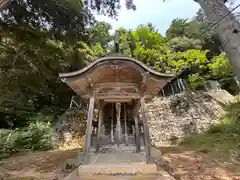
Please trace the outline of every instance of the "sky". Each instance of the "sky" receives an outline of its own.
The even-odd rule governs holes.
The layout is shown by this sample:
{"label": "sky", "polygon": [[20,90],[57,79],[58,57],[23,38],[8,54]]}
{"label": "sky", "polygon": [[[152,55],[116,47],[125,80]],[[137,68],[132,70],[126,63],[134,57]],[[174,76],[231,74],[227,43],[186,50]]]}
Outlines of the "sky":
{"label": "sky", "polygon": [[[120,27],[123,27],[128,29],[132,29],[136,28],[139,24],[145,24],[151,22],[159,31],[163,36],[170,25],[173,19],[178,18],[188,18],[190,19],[197,14],[196,13],[200,7],[197,3],[192,0],[167,0],[163,3],[162,0],[133,0],[137,8],[135,11],[127,10],[124,5],[120,11],[118,16],[118,20],[112,19],[108,17],[101,15],[96,16],[97,20],[106,22],[112,25],[112,32],[113,32]],[[239,3],[240,0],[234,0],[235,4]]]}
{"label": "sky", "polygon": [[134,2],[137,8],[136,11],[128,10],[123,6],[118,15],[118,20],[112,19],[108,17],[101,15],[97,15],[97,20],[106,22],[112,25],[113,31],[119,27],[123,27],[129,29],[135,29],[138,25],[143,24],[150,22],[157,28],[163,36],[170,25],[173,19],[178,18],[191,18],[196,15],[196,13],[200,6],[192,0],[167,0],[166,2],[162,2],[162,0],[135,0]]}

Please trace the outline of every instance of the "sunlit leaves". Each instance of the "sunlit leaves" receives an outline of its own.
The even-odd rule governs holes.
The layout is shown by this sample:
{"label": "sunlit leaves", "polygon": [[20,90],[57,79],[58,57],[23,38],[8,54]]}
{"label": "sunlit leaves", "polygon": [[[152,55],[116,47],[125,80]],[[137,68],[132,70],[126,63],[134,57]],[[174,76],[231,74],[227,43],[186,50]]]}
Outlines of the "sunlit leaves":
{"label": "sunlit leaves", "polygon": [[214,76],[222,77],[222,78],[230,76],[234,73],[233,72],[231,65],[230,65],[228,60],[225,54],[226,53],[223,53],[218,56],[216,56],[212,59],[211,63],[208,64],[208,66],[211,70]]}

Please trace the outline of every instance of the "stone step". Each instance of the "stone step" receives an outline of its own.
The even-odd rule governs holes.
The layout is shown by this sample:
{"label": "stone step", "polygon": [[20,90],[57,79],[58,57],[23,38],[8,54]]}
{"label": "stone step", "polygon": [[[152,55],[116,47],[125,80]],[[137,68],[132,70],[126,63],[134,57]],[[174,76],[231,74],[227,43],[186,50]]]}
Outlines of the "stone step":
{"label": "stone step", "polygon": [[102,175],[156,175],[157,173],[157,168],[155,164],[135,163],[130,163],[128,164],[93,164],[89,165],[79,166],[78,171],[80,177],[83,176]]}
{"label": "stone step", "polygon": [[[166,172],[163,170],[159,170],[157,173],[153,174],[146,174],[128,175],[119,174],[105,175],[95,175],[79,174],[79,168],[76,168],[74,171],[69,174],[64,178],[62,180],[100,180],[176,180]],[[131,167],[130,168],[131,170]]]}
{"label": "stone step", "polygon": [[[111,140],[110,136],[102,136],[100,139],[99,143],[101,147],[102,146],[112,144]],[[135,137],[133,136],[129,136],[128,139],[128,144],[130,145],[134,145],[136,144],[135,139]],[[92,147],[95,147],[96,145],[96,136],[92,137]],[[125,144],[125,139],[123,136],[120,140],[120,144]],[[143,138],[144,137],[140,136],[140,144],[143,145],[144,145]],[[116,139],[117,138],[114,138],[114,142],[113,144],[117,144]]]}

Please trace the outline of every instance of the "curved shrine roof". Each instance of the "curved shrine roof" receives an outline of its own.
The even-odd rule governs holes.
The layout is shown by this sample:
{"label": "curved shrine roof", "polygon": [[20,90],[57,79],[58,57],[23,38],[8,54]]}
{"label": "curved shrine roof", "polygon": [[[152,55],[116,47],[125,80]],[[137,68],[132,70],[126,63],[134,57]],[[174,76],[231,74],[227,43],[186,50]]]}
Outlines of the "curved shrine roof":
{"label": "curved shrine roof", "polygon": [[117,60],[129,61],[134,63],[140,66],[147,71],[153,74],[154,75],[162,77],[174,78],[177,75],[173,73],[161,73],[152,69],[140,61],[137,60],[132,58],[121,56],[106,56],[108,57],[103,57],[96,60],[92,62],[85,67],[79,70],[74,72],[64,73],[59,73],[59,77],[62,78],[71,77],[75,76],[80,75],[92,68],[96,65],[104,61]]}
{"label": "curved shrine roof", "polygon": [[99,96],[106,97],[110,94],[115,94],[115,96],[125,96],[129,98],[137,95],[138,94],[143,94],[152,97],[156,95],[159,91],[161,89],[177,75],[175,74],[169,74],[161,73],[150,68],[143,63],[137,60],[132,58],[116,55],[114,56],[109,56],[97,59],[89,64],[85,67],[77,71],[68,73],[60,73],[59,76],[63,82],[67,84],[79,95],[88,95],[92,90],[98,94]]}

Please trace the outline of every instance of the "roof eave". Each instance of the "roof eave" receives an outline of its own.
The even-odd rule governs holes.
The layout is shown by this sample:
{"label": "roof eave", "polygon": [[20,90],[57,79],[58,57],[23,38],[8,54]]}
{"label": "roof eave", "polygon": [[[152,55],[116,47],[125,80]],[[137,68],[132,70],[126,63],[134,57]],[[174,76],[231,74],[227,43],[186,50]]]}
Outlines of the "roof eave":
{"label": "roof eave", "polygon": [[92,62],[85,67],[77,71],[66,73],[59,73],[59,77],[63,80],[61,81],[66,81],[63,79],[70,77],[72,77],[80,75],[87,71],[97,64],[103,61],[112,60],[112,59],[123,60],[129,61],[133,62],[137,64],[147,71],[154,75],[161,77],[172,78],[173,78],[178,74],[172,73],[161,73],[150,68],[143,63],[135,59],[127,57],[115,56],[106,57],[100,58]]}

